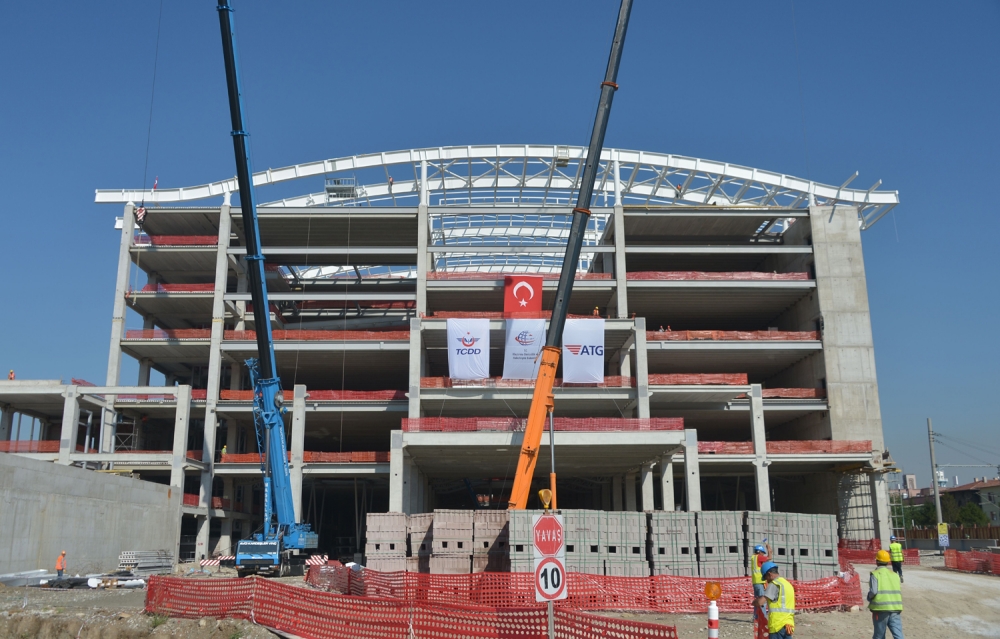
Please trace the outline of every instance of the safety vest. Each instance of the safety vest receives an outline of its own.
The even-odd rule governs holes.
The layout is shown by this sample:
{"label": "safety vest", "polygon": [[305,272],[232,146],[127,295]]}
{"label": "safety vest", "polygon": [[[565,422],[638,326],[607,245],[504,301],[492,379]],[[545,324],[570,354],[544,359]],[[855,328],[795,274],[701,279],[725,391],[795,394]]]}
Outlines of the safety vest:
{"label": "safety vest", "polygon": [[758,555],[754,554],[752,558],[752,584],[757,585],[764,584],[765,580],[764,579],[761,571],[761,567],[758,561]]}
{"label": "safety vest", "polygon": [[771,582],[778,586],[779,592],[778,598],[770,605],[768,613],[768,629],[769,633],[777,633],[787,625],[794,628],[795,594],[793,586],[786,580],[782,577],[778,577]]}
{"label": "safety vest", "polygon": [[56,564],[56,570],[64,570],[66,562],[64,557],[60,555],[57,559]]}
{"label": "safety vest", "polygon": [[873,611],[896,611],[901,612],[903,608],[900,579],[897,574],[886,566],[880,566],[872,573],[877,579],[877,593],[870,603],[869,608]]}
{"label": "safety vest", "polygon": [[903,562],[904,558],[902,546],[899,542],[892,542],[890,545],[890,557],[892,562]]}

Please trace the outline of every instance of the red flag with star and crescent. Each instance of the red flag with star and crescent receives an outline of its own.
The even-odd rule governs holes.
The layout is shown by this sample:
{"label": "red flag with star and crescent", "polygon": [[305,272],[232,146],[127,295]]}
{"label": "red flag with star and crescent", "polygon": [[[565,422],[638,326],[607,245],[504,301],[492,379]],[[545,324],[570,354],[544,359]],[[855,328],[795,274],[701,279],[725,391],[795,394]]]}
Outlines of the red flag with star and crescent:
{"label": "red flag with star and crescent", "polygon": [[538,276],[509,275],[504,278],[504,317],[524,317],[523,313],[540,313],[542,309],[542,292],[543,278]]}

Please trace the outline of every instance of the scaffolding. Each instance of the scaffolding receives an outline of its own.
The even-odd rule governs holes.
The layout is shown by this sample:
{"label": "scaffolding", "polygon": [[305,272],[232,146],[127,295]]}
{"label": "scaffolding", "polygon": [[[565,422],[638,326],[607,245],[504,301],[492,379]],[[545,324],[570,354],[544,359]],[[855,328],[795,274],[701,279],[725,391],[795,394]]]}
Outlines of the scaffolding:
{"label": "scaffolding", "polygon": [[847,541],[866,542],[875,538],[874,513],[872,501],[870,476],[865,473],[856,471],[842,474],[839,479],[838,490],[840,538]]}

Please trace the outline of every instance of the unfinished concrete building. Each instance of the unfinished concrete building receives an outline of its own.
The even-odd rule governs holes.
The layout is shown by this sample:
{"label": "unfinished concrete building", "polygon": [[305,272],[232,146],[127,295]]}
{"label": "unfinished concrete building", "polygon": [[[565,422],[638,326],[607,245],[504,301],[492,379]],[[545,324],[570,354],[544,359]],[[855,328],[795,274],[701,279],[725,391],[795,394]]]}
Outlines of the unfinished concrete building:
{"label": "unfinished concrete building", "polygon": [[[832,187],[756,169],[666,154],[605,149],[570,312],[606,317],[604,385],[556,387],[556,451],[560,507],[618,510],[776,510],[839,515],[841,537],[865,539],[889,536],[881,421],[860,234],[898,203],[896,192]],[[505,507],[520,444],[517,418],[526,417],[532,388],[495,380],[462,384],[449,381],[444,328],[448,317],[491,317],[491,375],[499,377],[503,358],[502,275],[532,272],[545,277],[543,309],[550,307],[585,149],[560,146],[489,146],[424,149],[350,157],[266,171],[255,176],[257,188],[284,196],[259,208],[279,372],[291,404],[287,422],[296,511],[320,533],[320,549],[336,557],[363,549],[365,512],[425,512],[436,507]],[[255,313],[245,286],[242,226],[232,180],[179,189],[97,191],[97,201],[124,206],[107,377],[103,385],[0,381],[0,436],[5,450],[65,464],[124,469],[183,490],[182,555],[230,554],[235,541],[258,528],[262,509],[260,467],[245,360],[255,355]],[[138,379],[121,378],[122,354],[138,361]],[[546,434],[536,474],[547,479],[549,470]],[[27,439],[17,424],[24,418],[39,424]]]}

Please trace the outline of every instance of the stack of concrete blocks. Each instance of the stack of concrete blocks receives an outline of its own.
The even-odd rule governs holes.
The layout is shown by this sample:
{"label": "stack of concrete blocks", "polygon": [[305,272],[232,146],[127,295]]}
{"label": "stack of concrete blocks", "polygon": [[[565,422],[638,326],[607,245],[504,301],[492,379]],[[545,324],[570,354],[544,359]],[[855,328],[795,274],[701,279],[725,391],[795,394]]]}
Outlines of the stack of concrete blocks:
{"label": "stack of concrete blocks", "polygon": [[474,510],[435,509],[432,528],[433,529],[432,550],[429,566],[431,574],[469,574],[474,546],[473,542],[474,532]]}
{"label": "stack of concrete blocks", "polygon": [[476,510],[473,517],[473,545],[472,572],[510,572],[509,541],[509,510]]}
{"label": "stack of concrete blocks", "polygon": [[838,538],[836,517],[832,515],[810,514],[802,514],[794,515],[788,514],[789,525],[795,519],[798,540],[792,549],[794,579],[810,581],[836,575],[839,571],[837,548]]}
{"label": "stack of concrete blocks", "polygon": [[532,530],[533,526],[533,516],[544,511],[540,510],[510,510],[509,515],[509,546],[510,568],[511,572],[534,572],[533,542]]}
{"label": "stack of concrete blocks", "polygon": [[696,513],[698,542],[698,557],[699,573],[700,577],[719,578],[744,576],[746,571],[744,531],[744,511],[704,511]]}
{"label": "stack of concrete blocks", "polygon": [[697,536],[696,513],[691,512],[654,511],[649,514],[649,540],[648,549],[652,575],[669,575],[695,577],[699,575],[697,556]]}
{"label": "stack of concrete blocks", "polygon": [[565,559],[567,572],[604,575],[604,549],[608,543],[607,513],[599,510],[564,510],[560,512],[563,516],[565,540]]}
{"label": "stack of concrete blocks", "polygon": [[432,553],[433,527],[433,512],[409,515],[409,555],[407,559],[407,571],[417,573],[430,573],[430,560]]}
{"label": "stack of concrete blocks", "polygon": [[647,577],[651,574],[647,554],[647,515],[643,512],[614,511],[606,513],[607,542],[604,546],[604,573],[608,576]]}
{"label": "stack of concrete blocks", "polygon": [[407,516],[401,513],[368,513],[367,518],[367,529],[365,551],[367,568],[383,572],[399,572],[407,569],[407,531],[408,527]]}

